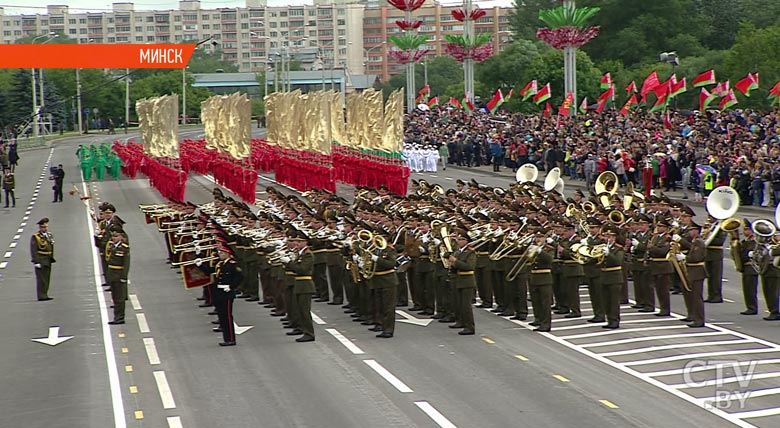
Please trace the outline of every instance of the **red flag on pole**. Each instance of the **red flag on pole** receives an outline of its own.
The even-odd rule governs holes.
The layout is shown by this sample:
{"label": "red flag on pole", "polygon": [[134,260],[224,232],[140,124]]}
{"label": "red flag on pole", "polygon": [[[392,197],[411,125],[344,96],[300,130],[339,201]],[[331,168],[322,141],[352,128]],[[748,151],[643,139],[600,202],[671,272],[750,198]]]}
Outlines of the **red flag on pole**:
{"label": "red flag on pole", "polygon": [[566,96],[558,110],[558,115],[569,117],[571,113],[572,107],[574,100],[573,93],[569,92]]}
{"label": "red flag on pole", "polygon": [[551,117],[552,107],[549,102],[547,102],[544,109],[543,113],[543,117],[548,118],[550,118]]}
{"label": "red flag on pole", "polygon": [[629,85],[625,88],[625,91],[628,93],[636,93],[637,91],[637,87],[635,81],[631,81]]}
{"label": "red flag on pole", "polygon": [[647,94],[655,89],[660,83],[657,73],[657,71],[653,71],[650,75],[647,76],[643,83],[642,88],[640,94],[645,100]]}

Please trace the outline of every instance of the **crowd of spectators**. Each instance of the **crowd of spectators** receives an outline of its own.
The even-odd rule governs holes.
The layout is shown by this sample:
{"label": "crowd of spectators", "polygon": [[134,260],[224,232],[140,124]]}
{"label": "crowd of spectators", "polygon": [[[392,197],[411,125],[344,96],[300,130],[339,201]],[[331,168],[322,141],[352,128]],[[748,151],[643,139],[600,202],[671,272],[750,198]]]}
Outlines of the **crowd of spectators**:
{"label": "crowd of spectators", "polygon": [[491,115],[481,112],[471,114],[445,107],[424,111],[417,110],[406,117],[406,145],[422,144],[437,147],[446,146],[448,155],[442,162],[467,167],[493,166],[494,172],[506,167],[514,171],[521,165],[531,161],[543,172],[557,166],[569,179],[585,181],[590,187],[600,173],[609,170],[616,173],[622,186],[631,181],[639,188],[644,188],[642,169],[650,166],[653,170],[653,187],[667,191],[682,190],[685,199],[691,191],[694,198],[705,196],[716,187],[727,184],[738,190],[743,205],[777,206],[780,197],[780,111],[762,112],[747,110],[708,111],[704,112],[682,111],[669,114],[668,120],[661,114],[636,113],[627,117],[615,111],[582,115],[563,120],[557,117],[544,118],[539,114],[515,114]]}

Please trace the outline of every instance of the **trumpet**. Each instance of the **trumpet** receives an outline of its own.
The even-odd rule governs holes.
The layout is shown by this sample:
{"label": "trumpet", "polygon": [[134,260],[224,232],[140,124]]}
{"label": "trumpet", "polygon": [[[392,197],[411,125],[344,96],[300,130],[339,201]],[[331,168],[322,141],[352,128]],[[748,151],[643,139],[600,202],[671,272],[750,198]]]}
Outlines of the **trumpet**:
{"label": "trumpet", "polygon": [[220,248],[218,244],[212,244],[200,247],[202,246],[197,245],[190,247],[174,249],[174,253],[185,253],[194,252],[197,254],[202,251]]}
{"label": "trumpet", "polygon": [[199,258],[192,260],[185,261],[179,262],[173,262],[172,261],[171,266],[177,267],[181,267],[200,263],[216,260],[220,257],[217,256],[211,256],[203,258]]}

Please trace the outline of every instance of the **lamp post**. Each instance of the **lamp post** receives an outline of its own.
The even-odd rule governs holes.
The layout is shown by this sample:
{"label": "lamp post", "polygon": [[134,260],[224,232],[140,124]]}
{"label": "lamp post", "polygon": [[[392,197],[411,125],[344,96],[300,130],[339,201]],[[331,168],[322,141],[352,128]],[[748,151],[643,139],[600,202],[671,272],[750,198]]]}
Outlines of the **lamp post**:
{"label": "lamp post", "polygon": [[188,67],[184,67],[183,69],[182,67],[182,117],[181,126],[186,125],[186,68]]}
{"label": "lamp post", "polygon": [[[32,100],[32,105],[33,137],[38,137],[40,132],[39,125],[39,112],[38,97],[37,93],[35,69],[33,68],[31,72]],[[50,38],[44,42],[46,42],[57,36],[57,33],[50,32],[36,37],[32,39],[31,44],[33,44],[38,40],[45,37]],[[42,83],[43,73],[41,69],[40,74],[40,85],[41,99],[43,99],[43,81]],[[41,105],[42,107],[43,100],[41,100]]]}
{"label": "lamp post", "polygon": [[125,106],[124,125],[125,132],[126,134],[129,126],[130,95],[130,73],[129,68],[126,68],[125,83]]}
{"label": "lamp post", "polygon": [[[77,108],[78,112],[77,112],[79,131],[80,135],[82,132],[86,133],[83,124],[83,118],[81,90],[80,73],[80,68],[76,68],[76,75],[77,97]],[[94,42],[94,39],[88,39],[87,44]]]}
{"label": "lamp post", "polygon": [[427,63],[428,61],[426,57],[426,60],[422,63],[424,70],[424,87],[427,87],[428,85],[428,76]]}
{"label": "lamp post", "polygon": [[[380,44],[371,48],[367,49],[364,48],[364,63],[368,63],[369,61],[369,53],[377,49],[386,47],[387,42],[383,40]],[[367,74],[367,70],[363,70],[363,74]]]}

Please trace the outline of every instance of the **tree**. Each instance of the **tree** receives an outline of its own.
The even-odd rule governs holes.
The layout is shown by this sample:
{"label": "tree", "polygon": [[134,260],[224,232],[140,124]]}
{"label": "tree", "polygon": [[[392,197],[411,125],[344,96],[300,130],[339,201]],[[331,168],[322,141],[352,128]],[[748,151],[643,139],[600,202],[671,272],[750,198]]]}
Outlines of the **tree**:
{"label": "tree", "polygon": [[514,11],[510,12],[510,24],[516,38],[521,39],[531,40],[535,39],[536,31],[543,25],[539,19],[539,10],[552,9],[559,6],[560,1],[554,0],[514,0]]}
{"label": "tree", "polygon": [[766,95],[769,88],[780,79],[780,26],[774,26],[761,29],[757,29],[753,24],[743,24],[738,32],[734,46],[728,52],[724,64],[725,76],[734,81],[741,79],[749,72],[758,72],[762,83],[759,89],[759,96],[752,96],[746,100],[746,105],[767,108],[768,104],[766,100]]}

